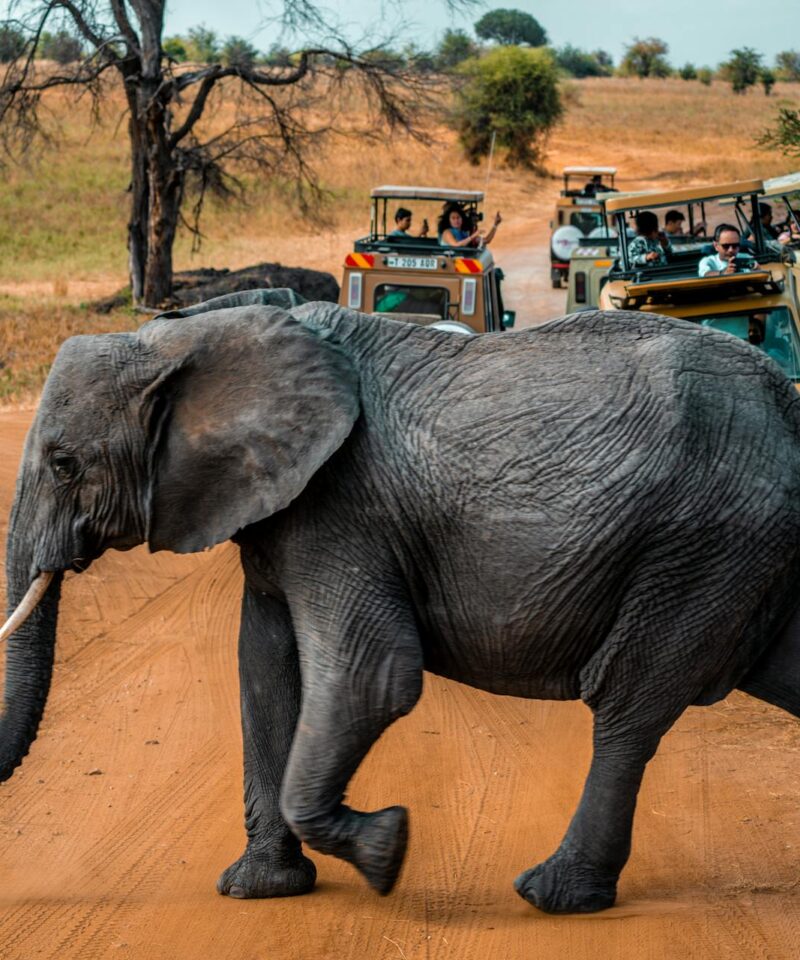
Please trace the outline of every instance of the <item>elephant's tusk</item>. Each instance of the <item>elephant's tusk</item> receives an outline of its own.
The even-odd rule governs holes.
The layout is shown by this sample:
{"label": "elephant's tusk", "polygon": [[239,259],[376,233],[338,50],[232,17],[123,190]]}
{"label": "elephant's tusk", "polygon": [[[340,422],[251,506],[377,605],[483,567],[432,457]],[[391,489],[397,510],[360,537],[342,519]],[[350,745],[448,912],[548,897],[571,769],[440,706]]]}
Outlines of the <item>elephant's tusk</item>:
{"label": "elephant's tusk", "polygon": [[55,574],[50,571],[44,571],[33,581],[23,599],[0,630],[0,642],[4,641],[24,624],[43,597]]}

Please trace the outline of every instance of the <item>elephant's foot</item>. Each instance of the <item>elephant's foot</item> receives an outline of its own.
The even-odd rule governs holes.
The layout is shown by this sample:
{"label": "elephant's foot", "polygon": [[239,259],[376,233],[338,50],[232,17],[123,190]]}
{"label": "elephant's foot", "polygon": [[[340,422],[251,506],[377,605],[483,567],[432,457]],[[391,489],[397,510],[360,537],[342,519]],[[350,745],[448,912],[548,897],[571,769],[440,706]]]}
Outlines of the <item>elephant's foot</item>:
{"label": "elephant's foot", "polygon": [[372,888],[382,895],[387,895],[392,889],[398,877],[404,860],[408,839],[408,812],[403,806],[393,806],[364,816],[358,831],[352,842],[351,854],[348,858],[362,873]]}
{"label": "elephant's foot", "polygon": [[406,809],[400,806],[392,806],[373,813],[363,813],[341,804],[334,813],[320,817],[300,818],[287,815],[287,821],[298,838],[319,852],[338,857],[355,866],[364,876],[372,888],[382,895],[388,894],[394,886],[402,867],[408,840],[408,817]]}
{"label": "elephant's foot", "polygon": [[224,871],[217,882],[217,893],[240,899],[298,896],[307,893],[313,889],[316,878],[316,868],[312,861],[298,853],[296,860],[276,863],[275,858],[250,852],[249,848],[238,860]]}
{"label": "elephant's foot", "polygon": [[550,913],[585,913],[596,912],[610,907],[615,903],[617,875],[601,871],[590,864],[571,846],[563,844],[555,854],[539,865],[520,874],[514,882],[515,889],[521,897],[541,910]]}

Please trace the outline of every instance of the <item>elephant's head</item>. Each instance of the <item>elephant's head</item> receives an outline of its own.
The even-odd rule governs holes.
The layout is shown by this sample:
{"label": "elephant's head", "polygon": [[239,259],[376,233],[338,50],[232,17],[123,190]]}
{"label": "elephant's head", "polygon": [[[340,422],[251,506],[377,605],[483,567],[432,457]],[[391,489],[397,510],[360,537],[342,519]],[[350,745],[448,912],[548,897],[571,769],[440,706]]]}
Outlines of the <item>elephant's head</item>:
{"label": "elephant's head", "polygon": [[359,412],[358,385],[351,361],[322,335],[272,306],[243,306],[184,317],[158,318],[134,333],[75,337],[64,343],[54,363],[25,446],[8,534],[7,569],[9,610],[19,610],[9,625],[4,711],[0,723],[0,779],[6,779],[23,758],[36,734],[50,684],[61,576],[65,570],[82,570],[109,547],[128,548],[146,541],[152,550],[198,551],[228,539],[240,529],[283,509],[298,495],[321,464],[345,441]]}

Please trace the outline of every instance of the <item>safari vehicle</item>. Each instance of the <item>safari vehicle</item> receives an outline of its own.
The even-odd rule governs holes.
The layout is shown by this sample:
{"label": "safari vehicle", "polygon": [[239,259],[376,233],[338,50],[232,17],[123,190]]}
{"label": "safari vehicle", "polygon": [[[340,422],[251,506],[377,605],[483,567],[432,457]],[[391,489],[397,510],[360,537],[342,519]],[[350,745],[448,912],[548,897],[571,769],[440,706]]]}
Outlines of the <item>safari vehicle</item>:
{"label": "safari vehicle", "polygon": [[[593,166],[567,166],[562,170],[563,188],[557,200],[554,217],[551,221],[550,256],[551,281],[553,288],[559,288],[569,275],[571,251],[585,239],[605,234],[606,222],[603,208],[597,193],[614,188],[616,168]],[[595,184],[595,178],[599,178],[601,184]]]}
{"label": "safari vehicle", "polygon": [[[353,251],[345,257],[340,304],[362,312],[382,315],[463,333],[499,332],[514,325],[515,313],[504,309],[501,288],[503,274],[488,248],[454,247],[441,243],[435,232],[436,223],[445,205],[457,202],[473,225],[483,218],[479,207],[483,200],[482,192],[411,186],[380,186],[371,191],[371,222],[369,235],[355,242]],[[423,213],[433,226],[433,236],[392,236],[395,210],[399,207],[411,209],[415,220],[410,233],[420,230]]]}
{"label": "safari vehicle", "polygon": [[[619,194],[605,202],[619,236],[628,236],[628,220],[644,209],[657,214],[667,208],[686,210],[689,233],[671,238],[673,252],[666,265],[634,265],[628,253],[629,237],[618,245],[617,255],[597,299],[601,309],[638,310],[682,318],[732,334],[759,347],[779,363],[790,378],[800,385],[800,311],[797,276],[777,245],[764,235],[758,215],[758,200],[765,195],[762,181],[756,180],[689,188],[653,193]],[[698,265],[701,257],[714,251],[710,241],[717,224],[735,222],[743,233],[749,233],[749,252],[758,265],[752,270],[726,275],[698,277]]]}
{"label": "safari vehicle", "polygon": [[616,236],[609,233],[605,237],[587,238],[580,244],[574,248],[570,256],[570,268],[568,281],[566,314],[596,308],[599,302],[601,290],[608,279],[609,273],[618,255],[618,241]]}
{"label": "safari vehicle", "polygon": [[789,249],[796,250],[800,249],[800,171],[764,181],[764,191],[762,199],[772,205],[777,201],[782,202],[784,210],[774,211],[773,223],[778,222],[785,228],[786,239],[786,245]]}

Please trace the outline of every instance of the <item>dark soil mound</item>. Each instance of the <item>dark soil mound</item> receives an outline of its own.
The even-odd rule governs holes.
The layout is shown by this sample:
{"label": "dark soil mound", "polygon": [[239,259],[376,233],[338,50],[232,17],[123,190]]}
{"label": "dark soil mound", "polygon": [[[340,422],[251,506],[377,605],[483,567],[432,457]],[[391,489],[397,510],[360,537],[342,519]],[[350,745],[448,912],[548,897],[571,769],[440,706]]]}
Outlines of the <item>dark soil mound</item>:
{"label": "dark soil mound", "polygon": [[[267,288],[290,288],[307,300],[338,302],[339,286],[333,275],[325,272],[296,267],[288,267],[275,263],[262,263],[239,270],[217,269],[207,268],[176,273],[173,278],[173,297],[162,306],[166,308],[178,308],[191,306],[216,297],[240,291]],[[104,313],[130,304],[130,291],[127,290],[92,305],[96,311]]]}

